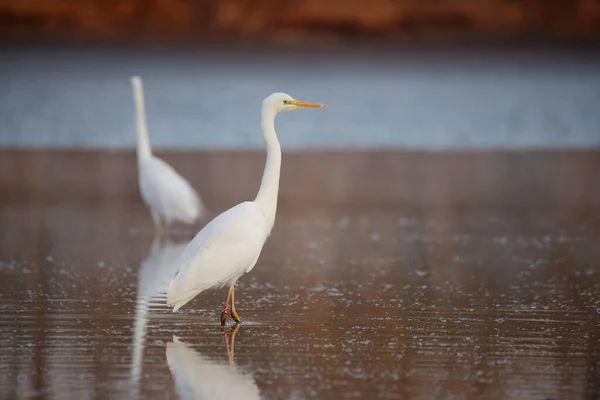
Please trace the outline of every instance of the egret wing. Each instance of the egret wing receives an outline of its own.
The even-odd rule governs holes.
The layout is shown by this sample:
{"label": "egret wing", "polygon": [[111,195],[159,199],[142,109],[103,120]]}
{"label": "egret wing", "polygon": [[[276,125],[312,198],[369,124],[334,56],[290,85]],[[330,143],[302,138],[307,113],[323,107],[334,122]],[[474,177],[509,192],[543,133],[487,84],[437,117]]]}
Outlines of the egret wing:
{"label": "egret wing", "polygon": [[168,164],[159,158],[153,157],[145,161],[141,166],[140,187],[146,201],[151,208],[159,211],[162,217],[169,219],[178,219],[190,223],[194,221],[199,215],[201,210],[202,204],[197,194],[188,182]]}
{"label": "egret wing", "polygon": [[168,304],[174,304],[186,299],[189,300],[202,291],[212,287],[221,287],[242,275],[257,261],[266,237],[266,221],[264,216],[253,202],[245,202],[228,210],[217,217],[202,229],[184,250],[179,259],[179,267],[169,287],[167,295]]}

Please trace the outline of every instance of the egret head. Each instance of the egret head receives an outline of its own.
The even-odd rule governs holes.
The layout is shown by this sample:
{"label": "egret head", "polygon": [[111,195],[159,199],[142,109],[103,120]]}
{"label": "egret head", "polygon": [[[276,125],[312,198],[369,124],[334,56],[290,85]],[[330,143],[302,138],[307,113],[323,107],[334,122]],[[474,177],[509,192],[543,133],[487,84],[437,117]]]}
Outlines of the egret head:
{"label": "egret head", "polygon": [[136,86],[141,85],[141,78],[138,76],[132,76],[130,79],[130,83],[132,86]]}
{"label": "egret head", "polygon": [[289,95],[284,93],[274,93],[264,99],[263,104],[263,110],[268,110],[275,113],[292,110],[300,108],[324,108],[328,106],[322,104],[303,101],[296,100]]}

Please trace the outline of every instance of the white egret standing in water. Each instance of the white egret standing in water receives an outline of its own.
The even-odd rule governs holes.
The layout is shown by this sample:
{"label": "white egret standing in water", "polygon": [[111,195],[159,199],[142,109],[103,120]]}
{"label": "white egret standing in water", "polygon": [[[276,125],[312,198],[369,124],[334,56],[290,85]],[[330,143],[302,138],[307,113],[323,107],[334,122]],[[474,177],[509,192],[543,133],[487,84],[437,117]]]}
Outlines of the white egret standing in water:
{"label": "white egret standing in water", "polygon": [[170,284],[167,293],[167,304],[176,311],[205,289],[218,288],[229,285],[228,295],[221,316],[221,325],[225,324],[231,301],[231,316],[236,323],[242,322],[235,309],[234,296],[234,285],[238,278],[252,270],[258,259],[263,246],[273,227],[276,213],[281,161],[281,150],[274,127],[274,119],[279,112],[301,108],[322,108],[327,106],[321,104],[299,101],[284,93],[274,93],[262,101],[262,129],[267,151],[267,159],[260,188],[254,201],[247,201],[237,205],[219,215],[203,228],[188,245],[179,259],[179,267]]}
{"label": "white egret standing in water", "polygon": [[138,179],[141,197],[150,210],[157,233],[162,233],[163,223],[167,228],[170,223],[178,221],[188,224],[192,224],[204,214],[204,207],[198,195],[186,180],[172,167],[158,157],[153,156],[149,141],[146,123],[143,88],[141,78],[133,75],[131,82],[136,110],[137,148]]}

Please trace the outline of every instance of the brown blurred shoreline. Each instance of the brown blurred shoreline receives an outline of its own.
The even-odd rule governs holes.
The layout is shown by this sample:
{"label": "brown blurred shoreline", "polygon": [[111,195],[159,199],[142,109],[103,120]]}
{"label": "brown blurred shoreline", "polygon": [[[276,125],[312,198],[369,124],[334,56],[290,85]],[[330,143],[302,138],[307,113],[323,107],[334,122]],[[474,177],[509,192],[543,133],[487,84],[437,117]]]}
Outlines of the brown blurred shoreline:
{"label": "brown blurred shoreline", "polygon": [[544,37],[480,37],[445,39],[383,39],[377,40],[365,38],[335,42],[317,41],[308,41],[288,43],[282,42],[271,42],[258,39],[235,39],[231,38],[209,39],[186,39],[174,40],[166,37],[154,40],[134,39],[105,40],[85,38],[33,37],[15,37],[0,36],[0,50],[25,50],[36,52],[47,50],[58,53],[76,51],[115,54],[126,52],[130,54],[184,54],[201,52],[207,54],[226,52],[254,56],[261,54],[283,57],[287,54],[291,56],[324,54],[343,57],[352,54],[360,54],[365,57],[386,58],[393,53],[397,56],[407,55],[416,56],[420,55],[442,54],[466,56],[471,55],[480,57],[484,54],[491,56],[499,54],[505,57],[509,55],[546,56],[550,54],[567,54],[588,59],[600,58],[600,34],[596,36],[552,38]]}
{"label": "brown blurred shoreline", "polygon": [[0,35],[4,42],[35,43],[140,44],[166,44],[240,43],[319,44],[364,43],[499,43],[526,42],[532,44],[547,43],[600,42],[600,3],[593,0],[579,0],[543,2],[526,0],[477,2],[469,1],[442,1],[433,3],[414,0],[356,0],[349,2],[333,0],[299,0],[286,2],[238,0],[185,2],[160,0],[152,1],[123,0],[119,1],[100,1],[28,0],[16,1],[0,0]]}

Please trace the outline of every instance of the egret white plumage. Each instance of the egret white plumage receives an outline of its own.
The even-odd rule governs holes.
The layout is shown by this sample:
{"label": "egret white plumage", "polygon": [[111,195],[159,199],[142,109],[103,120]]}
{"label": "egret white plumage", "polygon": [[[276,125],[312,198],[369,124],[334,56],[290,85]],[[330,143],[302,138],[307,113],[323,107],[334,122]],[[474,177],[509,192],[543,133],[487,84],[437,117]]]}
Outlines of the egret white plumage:
{"label": "egret white plumage", "polygon": [[137,150],[138,180],[141,196],[151,213],[157,233],[161,233],[163,224],[167,227],[173,222],[179,222],[191,224],[203,215],[205,211],[202,201],[186,179],[181,176],[176,170],[167,163],[152,154],[147,131],[143,89],[141,77],[133,76],[131,82],[136,110]]}
{"label": "egret white plumage", "polygon": [[186,247],[179,259],[179,267],[170,284],[167,293],[167,305],[174,308],[174,312],[205,290],[229,285],[228,295],[221,314],[221,324],[225,325],[231,300],[231,317],[237,323],[242,322],[235,309],[234,296],[234,284],[243,274],[251,271],[256,264],[264,244],[271,232],[275,219],[279,186],[281,159],[281,149],[274,127],[274,119],[279,112],[301,108],[322,108],[327,106],[322,104],[299,101],[284,93],[274,93],[262,101],[262,131],[267,150],[267,159],[260,188],[254,201],[247,201],[237,205],[222,213],[205,226]]}

